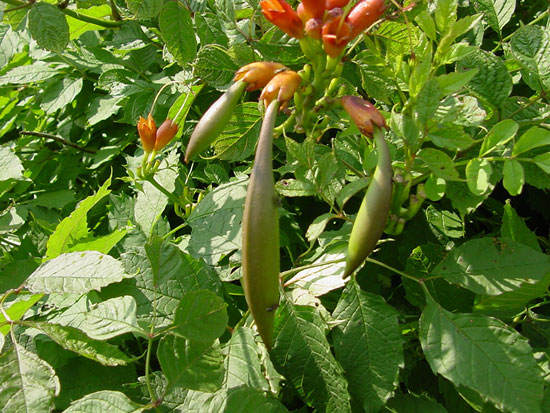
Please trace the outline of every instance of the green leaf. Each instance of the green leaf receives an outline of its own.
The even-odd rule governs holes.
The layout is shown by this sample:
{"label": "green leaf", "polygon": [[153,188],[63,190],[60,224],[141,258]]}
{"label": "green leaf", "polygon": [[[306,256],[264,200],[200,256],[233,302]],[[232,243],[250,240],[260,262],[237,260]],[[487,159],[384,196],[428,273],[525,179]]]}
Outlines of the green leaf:
{"label": "green leaf", "polygon": [[145,251],[143,247],[135,247],[120,256],[127,273],[136,275],[131,279],[125,279],[120,283],[107,287],[107,294],[111,297],[127,295],[133,296],[137,304],[137,318],[140,325],[153,323],[158,328],[166,327],[172,323],[177,308],[183,296],[190,291],[207,289],[221,295],[221,283],[217,274],[202,260],[196,260],[173,245],[167,244],[179,257],[174,267],[167,267],[163,270],[171,272],[171,277],[161,284],[155,287],[153,272]]}
{"label": "green leaf", "polygon": [[457,66],[457,71],[462,71],[471,70],[477,68],[479,71],[468,84],[467,87],[478,97],[484,100],[485,103],[499,107],[511,93],[512,89],[512,78],[503,60],[491,53],[486,51],[479,50],[470,54],[459,62]]}
{"label": "green leaf", "polygon": [[20,159],[14,154],[12,150],[5,146],[0,146],[0,182],[6,181],[11,179],[20,180],[24,179],[23,173],[24,169]]}
{"label": "green leaf", "polygon": [[325,213],[315,218],[313,222],[309,226],[306,232],[306,238],[310,243],[315,241],[319,237],[326,227],[330,220],[338,217],[332,213]]}
{"label": "green leaf", "polygon": [[88,236],[87,217],[87,213],[101,200],[110,193],[109,187],[111,183],[111,179],[109,177],[95,195],[90,196],[84,199],[71,214],[70,216],[62,220],[57,226],[54,232],[48,239],[46,255],[46,259],[51,259],[56,257],[65,252],[69,251],[70,246],[87,237]]}
{"label": "green leaf", "polygon": [[136,413],[141,411],[148,410],[148,408],[138,404],[129,399],[125,394],[117,391],[108,390],[104,390],[89,394],[78,400],[72,402],[68,408],[63,411],[63,413],[90,413],[99,412],[120,413]]}
{"label": "green leaf", "polygon": [[31,412],[36,413],[53,411],[53,398],[59,394],[60,388],[59,380],[53,368],[35,354],[27,350],[16,342],[13,346],[0,355],[0,400],[4,412]]}
{"label": "green leaf", "polygon": [[478,68],[474,68],[468,71],[458,72],[454,72],[436,77],[441,93],[445,96],[453,93],[461,89],[468,84],[473,77],[478,73]]}
{"label": "green leaf", "polygon": [[438,30],[441,34],[445,34],[448,30],[451,25],[456,21],[457,17],[457,10],[458,4],[457,0],[436,0],[433,6],[435,9],[435,22]]}
{"label": "green leaf", "polygon": [[458,247],[453,248],[442,262],[437,265],[432,272],[430,276],[442,276],[449,282],[458,284],[478,294],[491,295],[498,295],[508,291],[514,291],[526,283],[533,284],[541,280],[548,271],[550,260],[548,256],[523,245],[507,239],[498,240],[491,238],[480,238],[467,241]]}
{"label": "green leaf", "polygon": [[427,198],[432,201],[437,201],[441,199],[445,194],[446,182],[443,178],[437,177],[432,173],[428,178],[425,183],[424,188]]}
{"label": "green leaf", "polygon": [[501,229],[500,229],[502,237],[511,239],[516,242],[521,243],[532,248],[537,251],[541,251],[536,235],[529,229],[522,218],[517,213],[510,203],[509,201],[504,205],[504,210]]}
{"label": "green leaf", "polygon": [[525,71],[522,71],[523,77],[527,84],[533,89],[540,93],[546,90],[550,87],[550,59],[549,55],[550,45],[550,36],[548,30],[538,25],[524,25],[515,32],[510,41],[510,48],[514,57],[518,60]]}
{"label": "green leaf", "polygon": [[520,154],[528,151],[535,148],[550,145],[550,131],[546,129],[535,126],[533,126],[524,133],[518,140],[515,144],[512,153],[513,156],[516,156]]}
{"label": "green leaf", "polygon": [[182,298],[174,316],[174,333],[182,336],[192,341],[197,341],[212,342],[223,334],[228,324],[227,305],[219,296],[208,290],[200,290],[186,293]]}
{"label": "green leaf", "polygon": [[98,290],[103,287],[129,277],[124,271],[121,263],[113,257],[93,251],[75,252],[63,254],[42,264],[30,275],[25,284],[30,291],[40,293],[76,293],[81,294],[93,290]]}
{"label": "green leaf", "polygon": [[494,186],[492,184],[490,180],[492,173],[492,168],[490,162],[484,159],[473,158],[469,161],[466,167],[466,176],[468,187],[473,194],[480,196],[492,190]]}
{"label": "green leaf", "polygon": [[465,233],[464,224],[460,217],[454,212],[446,210],[439,210],[433,205],[429,205],[425,211],[427,221],[432,231],[439,239],[456,238],[462,238]]}
{"label": "green leaf", "polygon": [[155,236],[145,245],[145,249],[153,274],[154,287],[158,287],[167,281],[178,276],[184,257],[179,249],[172,244],[165,241],[159,237]]}
{"label": "green leaf", "polygon": [[188,391],[185,398],[184,403],[178,406],[178,410],[188,413],[247,412],[278,413],[285,413],[289,411],[277,400],[268,393],[255,388],[245,387],[235,387],[228,389],[222,389],[214,393],[209,393],[193,391]]}
{"label": "green leaf", "polygon": [[240,180],[221,185],[207,194],[195,208],[189,217],[188,222],[192,229],[190,247],[193,254],[204,259],[208,263],[213,265],[217,263],[221,257],[241,248],[241,230],[240,225],[242,218],[244,200],[246,196],[247,180]]}
{"label": "green leaf", "polygon": [[260,130],[262,118],[258,108],[258,103],[246,102],[236,107],[227,125],[222,133],[213,144],[217,158],[234,162],[243,160],[249,157],[254,153]]}
{"label": "green leaf", "polygon": [[522,191],[523,186],[525,182],[524,173],[523,167],[520,162],[514,159],[508,159],[504,161],[503,170],[503,185],[510,195],[514,196],[519,195]]}
{"label": "green leaf", "polygon": [[134,333],[146,336],[147,332],[143,330],[138,326],[136,316],[137,307],[135,299],[130,296],[123,296],[110,299],[93,305],[88,305],[84,308],[74,310],[70,307],[64,312],[49,319],[49,322],[66,326],[70,326],[79,329],[92,339],[97,340],[107,340],[126,333]]}
{"label": "green leaf", "polygon": [[[84,33],[88,31],[99,30],[103,30],[105,27],[82,20],[66,15],[66,18],[69,26],[70,40],[74,40],[80,37]],[[86,8],[79,8],[78,13],[86,17],[91,17],[99,19],[106,18],[111,16],[111,7],[107,4],[102,4],[104,5],[93,6]]]}
{"label": "green leaf", "polygon": [[115,245],[121,240],[125,237],[128,231],[127,229],[120,229],[113,232],[104,236],[86,238],[78,241],[69,248],[68,248],[67,252],[84,251],[96,251],[100,252],[104,254],[108,254]]}
{"label": "green leaf", "polygon": [[191,16],[188,10],[181,3],[175,2],[166,2],[162,8],[159,18],[159,27],[167,48],[177,61],[183,67],[187,63],[195,59],[197,46]]}
{"label": "green leaf", "polygon": [[550,272],[545,275],[543,279],[533,284],[526,283],[519,287],[518,289],[495,296],[477,296],[473,312],[487,315],[498,318],[505,321],[512,321],[519,314],[525,311],[526,305],[531,301],[545,294],[550,284]]}
{"label": "green leaf", "polygon": [[[168,197],[147,181],[143,183],[143,190],[138,193],[134,210],[134,216],[135,220],[140,226],[142,230],[146,235],[150,235],[165,209],[168,204]],[[161,162],[160,169],[155,175],[154,179],[169,192],[173,192],[175,188],[175,182],[177,178],[177,168],[174,167],[179,161],[176,151],[171,151]]]}
{"label": "green leaf", "polygon": [[351,412],[347,383],[343,375],[343,369],[334,358],[325,335],[328,326],[321,318],[317,309],[309,306],[296,306],[284,297],[277,312],[275,324],[275,343],[270,355],[277,370],[290,381],[305,402],[319,411],[334,412]]}
{"label": "green leaf", "polygon": [[421,396],[410,393],[405,395],[401,394],[389,400],[387,404],[387,410],[394,412],[421,413],[427,412],[432,413],[447,413],[447,410],[443,406],[432,399],[424,395]]}
{"label": "green leaf", "polygon": [[515,0],[477,0],[474,4],[478,12],[483,12],[490,27],[497,33],[501,34],[503,28],[510,20],[514,13],[516,2]]}
{"label": "green leaf", "polygon": [[225,378],[224,387],[229,389],[241,386],[246,386],[266,391],[270,391],[270,384],[263,374],[262,369],[260,348],[255,341],[255,334],[252,329],[244,327],[239,327],[234,330],[230,340],[223,349],[225,356]]}
{"label": "green leaf", "polygon": [[361,404],[366,412],[377,412],[392,395],[399,382],[399,370],[404,366],[403,343],[396,310],[387,304],[382,297],[362,291],[356,281],[352,280],[348,284],[343,292],[333,315],[337,323],[333,333],[336,358],[343,368],[348,382],[351,396]]}
{"label": "green leaf", "polygon": [[[321,296],[333,290],[343,287],[347,281],[342,278],[344,272],[345,264],[345,258],[347,249],[347,245],[343,244],[329,249],[316,260],[312,263],[315,267],[303,270],[295,274],[294,277],[287,282],[293,285],[298,286],[309,291],[314,296]],[[329,262],[327,265],[321,265],[325,262]]]}
{"label": "green leaf", "polygon": [[415,109],[417,118],[420,123],[424,125],[435,113],[441,102],[441,91],[438,83],[436,79],[430,79],[423,86],[418,95]]}
{"label": "green leaf", "polygon": [[463,150],[468,148],[474,144],[474,140],[462,128],[453,126],[454,127],[449,127],[443,128],[428,134],[428,136],[433,143],[440,148],[452,150]]}
{"label": "green leaf", "polygon": [[445,180],[459,180],[459,175],[455,167],[453,160],[445,153],[439,150],[431,148],[423,148],[418,154],[418,158],[422,160],[433,173],[436,176]]}
{"label": "green leaf", "polygon": [[284,179],[276,182],[276,190],[279,195],[286,197],[293,197],[312,196],[317,194],[317,190],[312,182],[294,179]]}
{"label": "green leaf", "polygon": [[539,167],[545,172],[550,175],[550,153],[544,153],[534,157],[533,160],[536,164]]}
{"label": "green leaf", "polygon": [[219,45],[206,45],[201,48],[198,53],[197,58],[194,63],[194,68],[197,76],[208,83],[215,87],[222,87],[228,85],[231,81],[237,69],[239,68],[227,50]]}
{"label": "green leaf", "polygon": [[58,344],[65,349],[100,363],[106,366],[115,366],[124,365],[133,361],[114,345],[104,342],[92,340],[83,332],[76,328],[41,322],[33,322],[30,324],[45,334]]}
{"label": "green leaf", "polygon": [[437,39],[436,27],[434,19],[433,19],[430,14],[427,10],[423,10],[415,16],[415,21],[426,35],[433,41],[435,42]]}
{"label": "green leaf", "polygon": [[426,303],[426,295],[422,287],[425,286],[429,292],[431,296],[437,298],[448,311],[470,311],[472,307],[475,295],[471,292],[456,285],[449,283],[442,278],[431,278],[430,274],[432,270],[445,255],[445,249],[441,245],[433,244],[425,244],[415,248],[407,259],[405,271],[423,283],[403,277],[402,281],[406,292],[406,299],[413,305],[421,309],[425,307]]}
{"label": "green leaf", "polygon": [[445,310],[430,299],[420,318],[420,340],[424,354],[433,371],[448,379],[456,386],[464,386],[478,393],[484,401],[489,401],[502,411],[511,411],[519,413],[527,413],[540,412],[543,393],[543,381],[531,349],[526,339],[501,321],[481,315],[467,314],[454,314]]}
{"label": "green leaf", "polygon": [[54,52],[61,53],[67,45],[69,41],[69,26],[64,14],[54,5],[43,2],[39,2],[33,4],[29,13],[29,29],[33,38],[37,41],[38,45],[43,48]]}
{"label": "green leaf", "polygon": [[499,147],[504,145],[514,137],[519,128],[518,123],[511,119],[506,119],[494,125],[484,138],[482,145],[479,152],[480,157],[486,156],[488,154]]}
{"label": "green leaf", "polygon": [[[0,335],[7,335],[10,330],[11,325],[7,323],[4,326],[3,323],[7,321],[5,317],[7,315],[11,321],[17,321],[21,319],[27,311],[43,297],[43,294],[34,294],[30,295],[22,295],[18,297],[12,302],[4,303],[2,307],[4,311],[0,312]],[[0,350],[1,352],[1,345]]]}
{"label": "green leaf", "polygon": [[73,102],[82,89],[83,85],[83,78],[76,79],[64,78],[54,84],[53,87],[48,88],[42,98],[41,107],[46,113],[51,114]]}
{"label": "green leaf", "polygon": [[156,17],[160,13],[162,8],[163,2],[162,0],[125,0],[129,10],[133,13],[136,19],[148,19]]}
{"label": "green leaf", "polygon": [[59,69],[42,63],[35,63],[35,64],[16,67],[12,69],[0,77],[0,86],[10,84],[24,84],[33,82],[37,82],[49,79],[59,74]]}
{"label": "green leaf", "polygon": [[163,373],[164,372],[170,383],[190,389],[208,392],[213,392],[219,389],[223,383],[224,373],[223,358],[219,347],[219,343],[215,342],[213,346],[211,342],[198,342],[187,340],[178,336],[168,335],[161,339],[158,347],[157,354]]}

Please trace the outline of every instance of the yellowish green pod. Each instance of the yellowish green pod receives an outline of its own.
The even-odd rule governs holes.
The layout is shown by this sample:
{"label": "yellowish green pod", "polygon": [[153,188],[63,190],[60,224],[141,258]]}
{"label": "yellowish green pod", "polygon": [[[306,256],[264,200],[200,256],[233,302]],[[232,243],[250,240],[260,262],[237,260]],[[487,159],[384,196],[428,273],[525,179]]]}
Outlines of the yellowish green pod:
{"label": "yellowish green pod", "polygon": [[235,83],[213,103],[203,115],[197,124],[191,136],[186,149],[185,158],[186,163],[199,153],[209,147],[223,131],[229,121],[234,110],[248,84],[242,81],[239,81]]}
{"label": "yellowish green pod", "polygon": [[383,232],[386,225],[389,210],[391,205],[392,193],[392,174],[391,159],[387,142],[385,141],[383,129],[375,125],[373,133],[378,153],[377,165],[371,181],[365,195],[353,225],[349,241],[344,278],[348,276],[357,269],[374,249]]}
{"label": "yellowish green pod", "polygon": [[267,348],[271,350],[273,339],[274,317],[279,301],[279,276],[280,268],[278,212],[274,178],[272,168],[272,156],[273,130],[280,103],[277,99],[268,105],[262,125],[255,155],[253,170],[250,177],[245,204],[242,225],[242,280],[246,300],[260,335]]}

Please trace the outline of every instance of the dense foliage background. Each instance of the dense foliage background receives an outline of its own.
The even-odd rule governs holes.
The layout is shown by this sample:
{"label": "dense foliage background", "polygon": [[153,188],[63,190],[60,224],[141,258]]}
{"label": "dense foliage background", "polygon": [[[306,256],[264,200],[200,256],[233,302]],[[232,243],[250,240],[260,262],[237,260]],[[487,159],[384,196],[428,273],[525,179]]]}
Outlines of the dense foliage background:
{"label": "dense foliage background", "polygon": [[[340,110],[321,112],[319,124],[305,135],[288,127],[275,143],[274,164],[280,200],[281,263],[284,292],[277,314],[275,347],[269,354],[254,330],[239,281],[242,208],[261,119],[256,92],[246,94],[221,137],[203,157],[185,165],[182,153],[197,120],[229,85],[236,69],[257,60],[277,61],[299,71],[307,62],[298,44],[263,18],[257,0],[145,0],[35,1],[3,0],[0,4],[0,238],[0,404],[5,412],[76,411],[255,411],[535,412],[550,411],[549,205],[550,171],[550,25],[546,0],[423,0],[390,5],[385,19],[354,43],[346,57],[340,83],[344,93],[362,95],[377,105],[387,118],[394,170],[394,191],[403,195],[393,206],[384,241],[354,278],[342,280],[343,259],[352,222],[376,164],[376,152]],[[154,180],[142,180],[135,175],[143,156],[136,130],[137,117],[147,115],[159,90],[165,85],[152,114],[159,125],[168,115],[180,125],[176,139],[156,157],[162,162]],[[281,112],[279,125],[288,117]]]}

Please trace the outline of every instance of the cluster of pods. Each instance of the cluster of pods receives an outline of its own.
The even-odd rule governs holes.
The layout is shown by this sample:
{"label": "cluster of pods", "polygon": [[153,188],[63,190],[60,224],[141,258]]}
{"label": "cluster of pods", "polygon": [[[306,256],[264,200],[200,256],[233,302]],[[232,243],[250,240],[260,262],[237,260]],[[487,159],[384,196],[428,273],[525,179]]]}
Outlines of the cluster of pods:
{"label": "cluster of pods", "polygon": [[[229,89],[218,98],[202,116],[191,135],[185,153],[185,162],[188,162],[211,145],[226,127],[236,106],[245,92],[262,89],[259,99],[265,110],[248,187],[242,222],[242,283],[249,308],[261,338],[268,349],[272,348],[275,314],[279,301],[280,282],[279,278],[280,268],[278,206],[272,162],[272,149],[277,112],[286,109],[291,99],[298,100],[307,89],[311,92],[312,86],[307,78],[279,63],[271,62],[255,62],[244,66],[237,71]],[[377,165],[353,225],[348,246],[344,278],[352,274],[374,249],[385,228],[392,199],[392,169],[389,149],[384,137],[386,125],[384,117],[372,104],[357,96],[339,96],[333,101],[347,112],[362,134],[374,138],[378,153]],[[347,4],[349,0],[302,0],[296,12],[283,0],[262,0],[261,5],[264,16],[288,34],[297,38],[310,37],[318,40],[322,39],[324,52],[331,57],[337,57],[349,41],[376,21],[384,10],[383,0],[361,0],[352,7]],[[138,129],[146,153],[160,149],[177,131],[177,126],[168,118],[157,131],[150,114],[147,119],[139,118]],[[169,133],[164,131],[164,124],[170,125]]]}

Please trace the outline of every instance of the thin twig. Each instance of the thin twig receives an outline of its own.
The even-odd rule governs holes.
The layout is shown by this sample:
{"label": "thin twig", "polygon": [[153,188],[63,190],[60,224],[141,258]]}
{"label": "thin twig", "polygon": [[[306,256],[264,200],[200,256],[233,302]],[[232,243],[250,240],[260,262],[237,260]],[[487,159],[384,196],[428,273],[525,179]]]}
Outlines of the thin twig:
{"label": "thin twig", "polygon": [[58,142],[62,143],[62,144],[81,151],[88,153],[95,154],[97,151],[83,147],[67,140],[59,136],[44,132],[28,131],[21,131],[19,135],[26,135],[39,137],[51,139]]}

